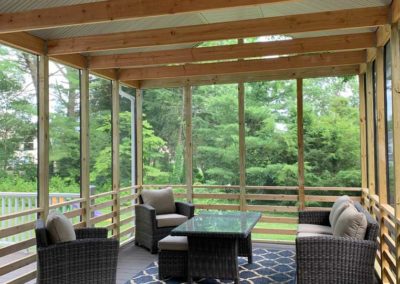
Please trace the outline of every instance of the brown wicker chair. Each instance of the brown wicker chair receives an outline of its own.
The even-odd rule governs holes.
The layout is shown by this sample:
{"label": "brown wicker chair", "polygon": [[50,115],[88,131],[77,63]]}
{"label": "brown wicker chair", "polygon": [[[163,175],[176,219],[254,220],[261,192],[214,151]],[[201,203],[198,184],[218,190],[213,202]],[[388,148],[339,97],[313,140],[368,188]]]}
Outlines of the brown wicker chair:
{"label": "brown wicker chair", "polygon": [[51,284],[55,283],[62,284],[70,284],[103,283],[111,284],[116,283],[116,274],[119,246],[119,241],[115,239],[107,239],[107,229],[103,228],[83,228],[75,230],[77,240],[75,241],[53,244],[50,241],[47,230],[44,225],[43,221],[38,220],[35,229],[37,245],[37,284]]}
{"label": "brown wicker chair", "polygon": [[[149,249],[151,253],[158,253],[158,241],[169,235],[170,233],[175,227],[159,227],[157,224],[156,214],[156,210],[149,205],[143,203],[141,196],[140,195],[139,200],[140,204],[135,206],[135,221],[136,225],[135,232],[135,245],[141,246]],[[189,203],[181,202],[175,202],[176,214],[183,215],[189,219],[194,216],[194,205]]]}
{"label": "brown wicker chair", "polygon": [[[377,238],[379,230],[378,224],[366,210],[357,202],[355,206],[359,212],[363,212],[366,216],[368,225],[365,238],[361,240],[353,238],[346,238],[329,235],[323,236],[300,237],[296,239],[297,283],[301,284],[306,283],[322,283],[327,284],[332,283],[340,283],[365,284],[374,283],[374,264],[377,247]],[[299,213],[299,224],[312,224],[329,226],[329,211],[303,211]]]}

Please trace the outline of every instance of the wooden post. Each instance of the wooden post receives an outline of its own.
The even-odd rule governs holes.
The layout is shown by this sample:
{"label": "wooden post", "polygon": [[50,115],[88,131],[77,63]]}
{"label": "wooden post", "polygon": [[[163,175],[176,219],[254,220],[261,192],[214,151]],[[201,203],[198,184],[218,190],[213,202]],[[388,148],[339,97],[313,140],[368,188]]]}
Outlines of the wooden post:
{"label": "wooden post", "polygon": [[360,100],[359,109],[360,129],[361,163],[361,168],[362,180],[361,184],[362,188],[368,188],[367,171],[367,157],[366,128],[366,116],[365,109],[366,111],[365,90],[365,74],[359,74],[359,102]]}
{"label": "wooden post", "polygon": [[136,181],[138,188],[138,192],[140,193],[142,189],[143,181],[143,142],[142,129],[143,125],[142,116],[142,90],[140,89],[136,89],[136,100],[135,98],[136,104],[136,172]]}
{"label": "wooden post", "polygon": [[376,187],[379,197],[380,204],[387,204],[387,167],[386,144],[386,124],[385,101],[385,90],[384,57],[384,47],[377,47],[376,64],[376,95],[377,123],[377,129],[376,129],[378,141],[376,146],[377,146],[378,161],[379,177],[379,183]]}
{"label": "wooden post", "polygon": [[80,75],[80,130],[81,152],[81,197],[85,199],[84,208],[84,212],[82,218],[86,225],[86,227],[91,227],[90,221],[91,217],[90,203],[90,186],[89,151],[89,69],[82,69]]}
{"label": "wooden post", "polygon": [[[385,103],[385,87],[384,64],[384,47],[378,47],[376,57],[376,91],[377,95],[376,106],[378,119],[377,124],[377,129],[378,141],[377,146],[378,156],[379,182],[378,189],[380,205],[388,204],[387,203],[387,178],[386,170],[387,172],[386,155],[386,126]],[[385,252],[390,255],[389,249],[386,242],[384,240],[384,235],[388,233],[388,228],[384,223],[384,219],[387,215],[386,211],[380,206],[380,232],[381,272],[382,283],[390,282],[384,269],[390,269],[388,261],[386,259]]]}
{"label": "wooden post", "polygon": [[[368,63],[367,67],[366,80],[367,96],[366,100],[367,106],[367,123],[368,127],[367,132],[368,147],[367,151],[368,157],[368,176],[369,184],[368,186],[370,195],[374,195],[376,191],[375,190],[375,148],[374,133],[375,129],[374,122],[374,106],[373,102],[374,100],[373,95],[374,97],[373,88],[373,72],[372,63]],[[373,204],[372,198],[370,201],[370,208]]]}
{"label": "wooden post", "polygon": [[186,151],[185,152],[186,183],[187,191],[187,201],[193,203],[193,167],[192,144],[192,90],[190,85],[184,85],[183,92],[185,104],[184,108],[185,108],[186,135],[185,140],[186,145],[185,146]]}
{"label": "wooden post", "polygon": [[303,119],[303,78],[298,78],[297,81],[297,125],[298,147],[298,181],[299,193],[298,191],[299,197],[299,210],[305,210],[305,197],[304,182],[305,184],[304,177],[304,142]]}
{"label": "wooden post", "polygon": [[400,110],[400,52],[399,48],[400,44],[399,33],[399,23],[392,24],[391,35],[391,43],[392,73],[392,97],[393,109],[393,137],[394,159],[395,187],[395,201],[396,233],[395,244],[396,250],[395,254],[396,260],[396,271],[395,271],[397,283],[400,283],[400,225],[398,220],[400,219]]}
{"label": "wooden post", "polygon": [[246,181],[246,158],[245,135],[245,87],[243,81],[238,84],[238,103],[239,111],[238,109],[239,121],[239,160],[240,178],[239,182],[240,188],[240,210],[245,212],[246,208],[246,187],[245,189]]}
{"label": "wooden post", "polygon": [[38,180],[39,184],[39,207],[43,209],[40,216],[43,220],[46,220],[49,210],[49,61],[48,56],[42,54],[39,58],[39,129],[38,145],[39,151],[38,157],[39,165],[39,176]]}
{"label": "wooden post", "polygon": [[120,97],[119,92],[120,84],[119,80],[113,80],[112,83],[112,186],[114,194],[113,197],[113,205],[112,209],[114,214],[113,221],[115,225],[113,232],[114,236],[119,239],[120,237],[120,179],[120,163],[119,156],[120,134],[119,120],[120,106]]}

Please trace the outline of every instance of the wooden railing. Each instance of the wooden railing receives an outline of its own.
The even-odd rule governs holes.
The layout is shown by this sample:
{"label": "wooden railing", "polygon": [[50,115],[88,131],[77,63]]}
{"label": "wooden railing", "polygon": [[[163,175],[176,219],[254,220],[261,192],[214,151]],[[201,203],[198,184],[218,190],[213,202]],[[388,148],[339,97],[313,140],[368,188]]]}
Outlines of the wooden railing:
{"label": "wooden railing", "polygon": [[380,204],[379,196],[375,194],[370,194],[368,189],[363,189],[362,196],[362,200],[365,207],[378,222],[380,225],[380,234],[378,238],[379,248],[377,252],[375,266],[376,273],[382,279],[386,279],[391,283],[396,284],[396,273],[399,268],[399,263],[396,259],[398,254],[397,249],[398,244],[396,241],[396,236],[399,236],[399,231],[400,219],[395,217],[395,210],[390,204]]}

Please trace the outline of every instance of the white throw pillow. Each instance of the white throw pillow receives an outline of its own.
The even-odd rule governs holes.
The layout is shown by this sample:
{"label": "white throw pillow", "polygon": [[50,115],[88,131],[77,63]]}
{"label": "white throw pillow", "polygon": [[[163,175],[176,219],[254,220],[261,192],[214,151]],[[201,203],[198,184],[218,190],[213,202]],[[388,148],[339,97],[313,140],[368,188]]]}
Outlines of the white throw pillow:
{"label": "white throw pillow", "polygon": [[53,210],[49,214],[46,221],[46,229],[48,230],[50,238],[53,243],[60,243],[65,242],[72,241],[76,240],[76,236],[75,231],[72,224],[70,220],[61,213],[57,211]]}

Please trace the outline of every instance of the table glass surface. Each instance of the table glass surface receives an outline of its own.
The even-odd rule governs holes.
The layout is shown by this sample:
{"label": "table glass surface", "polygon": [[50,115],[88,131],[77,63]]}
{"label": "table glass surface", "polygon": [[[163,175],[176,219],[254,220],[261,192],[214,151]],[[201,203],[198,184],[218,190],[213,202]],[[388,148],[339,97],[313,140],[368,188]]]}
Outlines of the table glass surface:
{"label": "table glass surface", "polygon": [[261,217],[261,213],[257,212],[200,212],[200,214],[194,217],[172,230],[172,235],[183,235],[200,233],[198,234],[210,234],[217,233],[230,234],[247,235],[256,224]]}

